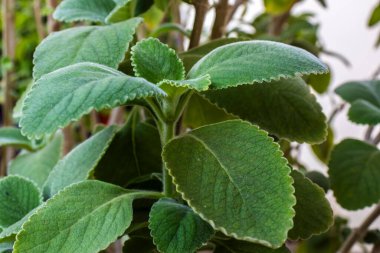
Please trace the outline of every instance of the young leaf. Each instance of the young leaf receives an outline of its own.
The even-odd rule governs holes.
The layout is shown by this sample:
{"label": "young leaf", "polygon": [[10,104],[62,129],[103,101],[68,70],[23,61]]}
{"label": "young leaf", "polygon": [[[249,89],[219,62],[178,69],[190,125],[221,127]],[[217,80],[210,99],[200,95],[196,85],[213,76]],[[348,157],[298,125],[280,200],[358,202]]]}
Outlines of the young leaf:
{"label": "young leaf", "polygon": [[[34,79],[37,80],[42,76],[63,67],[80,62],[93,62],[115,68],[122,62],[129,47],[129,44],[132,39],[136,29],[143,19],[135,18],[112,25],[106,26],[91,26],[77,27],[54,33],[48,36],[37,48],[34,55],[34,67],[33,71]],[[105,0],[111,2],[111,0]]]}
{"label": "young leaf", "polygon": [[26,149],[31,150],[33,149],[33,145],[29,139],[22,135],[20,129],[16,128],[8,127],[2,127],[4,128],[0,128],[0,147],[3,146],[12,146],[18,148],[22,148]]}
{"label": "young leaf", "polygon": [[61,154],[62,141],[62,135],[58,133],[55,138],[43,148],[34,152],[30,153],[26,153],[18,155],[14,160],[12,160],[9,166],[8,173],[11,175],[18,175],[27,178],[31,180],[41,189],[49,175],[51,171],[54,167],[60,158]]}
{"label": "young leaf", "polygon": [[349,82],[342,85],[334,91],[352,106],[349,111],[349,116],[350,120],[356,123],[362,124],[366,124],[375,125],[380,123],[380,81],[364,81],[360,82]]}
{"label": "young leaf", "polygon": [[132,49],[132,55],[131,60],[134,67],[134,71],[136,76],[143,77],[149,81],[156,84],[165,79],[172,80],[183,80],[185,75],[184,68],[182,62],[178,57],[175,51],[159,41],[158,39],[152,38],[148,38],[137,43]]}
{"label": "young leaf", "polygon": [[378,169],[380,162],[380,152],[376,147],[362,141],[351,139],[346,139],[337,145],[332,152],[328,170],[331,182],[331,187],[338,202],[343,208],[350,210],[357,210],[378,202],[380,198],[380,172]]}
{"label": "young leaf", "polygon": [[320,234],[327,231],[333,225],[333,212],[328,201],[325,197],[325,193],[322,188],[312,182],[303,176],[300,172],[293,170],[291,174],[294,180],[295,195],[297,202],[294,208],[296,213],[294,220],[294,227],[290,230],[288,235],[291,239],[296,240],[302,239],[304,240],[309,238],[313,235]]}
{"label": "young leaf", "polygon": [[77,21],[85,21],[100,22],[104,23],[106,18],[109,14],[116,6],[115,2],[112,0],[64,0],[60,4],[55,11],[53,15],[54,18],[60,21],[70,22]]}
{"label": "young leaf", "polygon": [[242,241],[234,239],[231,239],[227,240],[220,240],[216,242],[217,246],[214,252],[217,253],[290,253],[290,251],[285,247],[287,246],[281,246],[283,247],[277,249],[273,249],[256,244],[250,242]]}
{"label": "young leaf", "polygon": [[72,184],[85,180],[89,177],[90,173],[95,167],[108,148],[116,132],[117,128],[113,126],[111,126],[99,132],[98,133],[79,145],[74,149],[60,161],[58,163],[51,172],[45,183],[43,191],[45,197],[48,198],[53,196],[64,188]]}
{"label": "young leaf", "polygon": [[320,74],[328,72],[328,68],[318,58],[306,51],[295,47],[275,42],[263,41],[247,41],[229,44],[218,48],[210,52],[194,65],[188,74],[188,78],[195,78],[207,74],[211,75],[212,88],[219,89],[230,87],[234,87],[239,85],[266,82],[303,75],[312,74]]}
{"label": "young leaf", "polygon": [[155,244],[160,252],[167,253],[193,253],[200,247],[209,240],[214,233],[213,228],[208,223],[203,220],[190,208],[184,205],[178,203],[170,199],[161,199],[153,205],[149,217],[149,226]]}
{"label": "young leaf", "polygon": [[181,137],[174,139],[164,147],[163,158],[177,188],[184,198],[196,213],[206,220],[217,230],[239,239],[257,243],[274,248],[280,247],[286,239],[288,231],[293,225],[292,220],[294,213],[293,207],[295,203],[294,192],[289,168],[278,146],[265,132],[250,124],[239,120],[232,120],[199,128]]}
{"label": "young leaf", "polygon": [[33,182],[21,177],[15,176],[9,176],[0,180],[0,227],[6,228],[19,221],[33,209],[40,205],[42,201],[41,193],[40,192]]}
{"label": "young leaf", "polygon": [[131,184],[139,177],[143,177],[155,173],[160,173],[162,166],[161,151],[162,151],[160,138],[157,128],[148,123],[144,122],[139,122],[134,114],[128,121],[125,127],[119,130],[113,139],[109,147],[97,165],[94,174],[97,179],[119,185],[124,186]]}
{"label": "young leaf", "polygon": [[132,220],[132,203],[137,193],[130,193],[125,189],[112,185],[98,181],[85,181],[67,188],[48,201],[44,206],[23,225],[23,230],[18,234],[14,249],[14,253],[39,253],[74,252],[89,253],[98,252],[104,249],[121,235],[130,224]]}
{"label": "young leaf", "polygon": [[175,93],[178,89],[176,88],[180,88],[180,90],[192,89],[193,90],[200,91],[204,91],[208,90],[208,89],[211,84],[210,78],[209,74],[195,79],[181,80],[166,80],[166,79],[158,83],[158,86],[169,94],[171,93]]}
{"label": "young leaf", "polygon": [[298,142],[319,143],[325,140],[327,133],[327,129],[326,118],[322,111],[322,107],[318,103],[314,95],[310,93],[309,88],[301,78],[285,79],[264,84],[246,85],[220,90],[211,90],[204,93],[207,98],[218,106],[239,117],[257,124],[262,128],[279,137]]}
{"label": "young leaf", "polygon": [[146,97],[157,96],[165,96],[164,92],[153,84],[141,78],[131,77],[111,68],[101,65],[93,63],[78,63],[55,71],[46,75],[37,81],[26,99],[23,109],[23,115],[20,122],[20,125],[24,134],[31,138],[39,138],[45,134],[49,134],[90,112],[92,109],[99,110],[116,107],[132,100]]}

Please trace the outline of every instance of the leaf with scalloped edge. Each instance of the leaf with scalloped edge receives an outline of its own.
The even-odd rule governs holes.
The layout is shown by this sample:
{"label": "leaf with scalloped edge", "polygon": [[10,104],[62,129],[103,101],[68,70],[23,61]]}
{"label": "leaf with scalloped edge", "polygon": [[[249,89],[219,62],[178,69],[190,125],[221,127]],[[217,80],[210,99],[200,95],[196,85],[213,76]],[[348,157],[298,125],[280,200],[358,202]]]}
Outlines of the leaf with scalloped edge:
{"label": "leaf with scalloped edge", "polygon": [[283,246],[277,249],[274,249],[270,248],[260,245],[249,242],[237,240],[230,238],[232,239],[224,240],[219,240],[215,242],[216,244],[216,248],[214,252],[215,253],[290,253],[290,251],[285,247],[287,246]]}
{"label": "leaf with scalloped edge", "polygon": [[33,150],[33,143],[26,137],[22,135],[20,129],[12,127],[4,127],[0,128],[0,147],[3,146],[10,146],[18,148],[22,148],[30,150]]}
{"label": "leaf with scalloped edge", "polygon": [[161,199],[153,205],[149,215],[149,227],[155,244],[160,252],[167,253],[193,253],[205,243],[207,242],[214,233],[213,228],[193,211],[190,207],[180,204],[171,199]]}
{"label": "leaf with scalloped edge", "polygon": [[294,227],[289,231],[288,235],[292,240],[307,239],[314,235],[320,234],[327,231],[333,224],[333,212],[327,199],[326,199],[324,190],[297,171],[293,170],[291,174],[294,180],[295,195],[297,202],[294,208],[296,213],[294,220]]}
{"label": "leaf with scalloped edge", "polygon": [[154,38],[149,38],[139,42],[134,46],[133,46],[131,51],[132,55],[131,59],[134,70],[136,76],[142,77],[153,83],[157,84],[161,81],[165,79],[170,80],[183,80],[185,75],[184,67],[182,62],[179,58],[174,50],[170,48],[165,44],[161,43],[158,39]]}
{"label": "leaf with scalloped edge", "polygon": [[207,73],[206,75],[194,79],[180,80],[166,80],[166,79],[158,83],[158,86],[164,90],[166,90],[170,88],[171,87],[181,88],[192,89],[200,92],[208,90],[208,89],[211,84],[210,77]]}
{"label": "leaf with scalloped edge", "polygon": [[46,146],[41,149],[34,152],[22,153],[18,155],[15,159],[11,160],[8,170],[8,175],[18,175],[27,178],[31,180],[41,189],[49,175],[51,171],[60,159],[61,155],[62,148],[63,138],[61,134],[57,134]]}
{"label": "leaf with scalloped edge", "polygon": [[63,0],[58,6],[52,16],[57,20],[66,22],[83,21],[101,22],[104,23],[106,18],[113,9],[115,8],[116,4],[113,0]]}
{"label": "leaf with scalloped edge", "polygon": [[33,209],[21,219],[15,223],[3,229],[3,231],[0,231],[0,242],[7,241],[5,240],[10,240],[14,241],[17,234],[21,231],[22,227],[22,226],[38,209],[39,208],[43,206],[41,205]]}
{"label": "leaf with scalloped edge", "polygon": [[117,186],[102,182],[93,180],[89,180],[71,186],[62,191],[46,202],[46,204],[41,208],[24,224],[21,232],[17,235],[14,247],[14,253],[42,253],[72,252],[89,253],[98,252],[104,249],[112,242],[122,235],[129,226],[132,220],[132,203],[134,199],[146,196],[142,193],[138,192],[132,192]]}
{"label": "leaf with scalloped edge", "polygon": [[376,147],[360,140],[347,139],[336,145],[331,154],[331,158],[329,164],[329,172],[331,186],[338,203],[347,210],[357,210],[371,205],[378,202],[380,198],[380,172],[379,168],[380,160],[380,150]]}
{"label": "leaf with scalloped edge", "polygon": [[21,119],[20,124],[23,133],[31,138],[38,138],[46,134],[53,133],[58,129],[67,125],[72,121],[78,120],[82,116],[88,113],[93,109],[98,110],[115,107],[136,99],[155,96],[165,96],[166,94],[159,88],[153,84],[141,78],[127,76],[123,73],[103,65],[92,63],[78,63],[55,71],[44,76],[36,82],[27,96],[23,109],[23,115]]}
{"label": "leaf with scalloped edge", "polygon": [[137,26],[142,22],[142,18],[134,18],[129,20],[108,26],[85,26],[72,28],[51,34],[45,39],[42,42],[37,48],[34,55],[34,66],[33,73],[35,81],[42,76],[60,68],[73,64],[81,62],[93,62],[115,68],[122,62],[129,47],[129,44],[132,40]]}
{"label": "leaf with scalloped edge", "polygon": [[193,209],[197,213],[217,230],[221,231],[227,235],[240,239],[261,244],[273,248],[278,248],[285,242],[288,232],[293,225],[292,219],[294,215],[293,207],[295,203],[293,183],[287,161],[283,157],[278,145],[266,133],[250,123],[239,120],[232,120],[199,128],[169,142],[164,148],[163,157],[177,190]]}
{"label": "leaf with scalloped edge", "polygon": [[41,194],[39,190],[33,182],[27,179],[17,176],[8,176],[1,179],[0,182],[0,227],[6,228],[19,221],[31,211],[42,203],[42,198]]}
{"label": "leaf with scalloped edge", "polygon": [[45,198],[48,198],[53,196],[61,190],[70,185],[85,180],[90,176],[90,172],[94,169],[106,151],[115,135],[117,128],[116,126],[111,126],[99,132],[87,140],[80,144],[68,154],[54,167],[46,181],[43,190]]}
{"label": "leaf with scalloped edge", "polygon": [[256,124],[270,133],[282,138],[302,143],[305,142],[314,144],[323,142],[326,138],[327,134],[327,129],[326,118],[322,111],[320,104],[316,101],[316,97],[311,93],[309,88],[301,78],[294,78],[253,85],[244,85],[237,87],[232,87],[228,89],[212,90],[203,93],[206,98],[219,107],[224,109],[228,112],[238,116],[243,119]]}
{"label": "leaf with scalloped edge", "polygon": [[366,124],[375,125],[380,123],[380,80],[374,80],[370,81],[357,81],[345,83],[334,91],[346,101],[351,104],[348,114],[351,121],[360,124]]}
{"label": "leaf with scalloped edge", "polygon": [[219,89],[246,84],[266,82],[283,78],[291,78],[297,76],[312,74],[319,74],[328,72],[327,66],[321,62],[318,58],[305,50],[277,42],[261,41],[246,41],[233,43],[217,48],[206,55],[194,65],[188,74],[188,78],[195,78],[207,74],[211,75],[212,88]]}

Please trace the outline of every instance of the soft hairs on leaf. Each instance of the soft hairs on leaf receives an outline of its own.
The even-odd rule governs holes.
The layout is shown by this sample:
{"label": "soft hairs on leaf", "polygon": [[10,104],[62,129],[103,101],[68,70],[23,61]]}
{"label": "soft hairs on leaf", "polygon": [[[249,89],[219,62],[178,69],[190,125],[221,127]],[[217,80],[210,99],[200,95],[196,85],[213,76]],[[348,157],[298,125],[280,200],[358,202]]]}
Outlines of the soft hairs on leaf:
{"label": "soft hairs on leaf", "polygon": [[115,107],[136,99],[155,96],[165,96],[166,94],[158,87],[142,78],[130,77],[123,73],[103,65],[92,63],[79,63],[58,70],[44,76],[36,82],[27,96],[23,109],[23,117],[21,118],[20,125],[24,134],[31,138],[38,138],[44,135],[55,132],[58,128],[63,127],[73,121],[77,120],[82,116],[88,113],[93,109],[98,110]]}
{"label": "soft hairs on leaf", "polygon": [[212,88],[217,89],[232,87],[244,84],[249,84],[265,82],[304,75],[311,74],[319,74],[328,72],[328,68],[316,57],[310,53],[302,49],[276,42],[262,41],[246,41],[233,43],[220,47],[210,52],[194,65],[188,74],[188,78],[195,78],[207,74],[211,75]]}
{"label": "soft hairs on leaf", "polygon": [[163,158],[176,186],[177,190],[193,209],[197,213],[217,230],[235,238],[257,243],[274,248],[279,248],[286,240],[288,231],[293,225],[292,219],[295,213],[292,207],[295,205],[293,182],[287,162],[283,157],[278,145],[263,131],[247,122],[239,120],[232,120],[199,128],[172,140],[164,147]]}
{"label": "soft hairs on leaf", "polygon": [[20,148],[24,148],[30,150],[34,149],[33,148],[33,143],[26,137],[22,135],[20,129],[11,127],[4,127],[0,128],[0,147],[3,146],[11,146]]}

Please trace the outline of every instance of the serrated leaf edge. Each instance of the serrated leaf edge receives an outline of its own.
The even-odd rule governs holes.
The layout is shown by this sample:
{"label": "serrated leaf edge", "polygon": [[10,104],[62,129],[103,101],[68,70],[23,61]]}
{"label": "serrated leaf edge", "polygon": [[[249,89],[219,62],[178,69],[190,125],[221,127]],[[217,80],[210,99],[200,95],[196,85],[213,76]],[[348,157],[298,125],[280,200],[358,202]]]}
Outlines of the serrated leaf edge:
{"label": "serrated leaf edge", "polygon": [[[217,226],[214,221],[206,217],[196,208],[192,204],[191,199],[186,197],[186,194],[182,191],[180,186],[177,181],[175,176],[172,174],[172,170],[168,167],[168,163],[163,159],[166,167],[169,174],[172,178],[172,181],[175,186],[176,190],[192,209],[196,213],[204,220],[210,224],[215,230],[220,231],[226,235],[238,240],[242,240],[254,243],[257,243],[270,248],[276,249],[282,246],[284,244],[278,245],[273,245],[267,241],[258,239],[253,237],[245,236],[242,237],[237,235],[236,233],[229,233],[225,228],[221,226]],[[203,128],[209,126],[220,124],[224,122],[239,121],[254,127],[257,128],[258,132],[266,136],[272,140],[272,145],[278,149],[276,154],[280,155],[281,159],[284,163],[284,166],[288,164],[287,158],[283,157],[284,154],[281,150],[279,144],[275,143],[273,138],[269,136],[267,132],[254,125],[247,121],[241,120],[230,120],[212,124],[211,124],[194,129],[194,130]],[[293,224],[289,228],[282,237],[287,238],[288,231],[294,226],[293,219],[295,215],[294,207],[296,204],[296,199],[294,195],[295,191],[294,186],[293,188],[294,181],[290,174],[290,169],[287,177],[292,193],[289,197],[293,199],[293,204],[291,208],[291,213],[294,215],[288,219],[289,224]],[[178,136],[173,138],[169,143],[173,141],[182,137],[183,136]],[[165,157],[165,150],[164,148],[162,156]]]}
{"label": "serrated leaf edge", "polygon": [[[171,80],[165,79],[161,81],[156,85],[159,87],[160,87],[165,84],[169,84],[171,86],[179,88],[185,88],[195,90],[200,92],[208,90],[211,84],[211,78],[209,74],[205,74],[207,75],[204,75],[195,79],[190,79],[175,81],[177,80]],[[196,88],[198,87],[193,86],[188,83],[185,82],[188,81],[195,80],[197,79],[203,79],[207,81],[208,85],[201,89]]]}

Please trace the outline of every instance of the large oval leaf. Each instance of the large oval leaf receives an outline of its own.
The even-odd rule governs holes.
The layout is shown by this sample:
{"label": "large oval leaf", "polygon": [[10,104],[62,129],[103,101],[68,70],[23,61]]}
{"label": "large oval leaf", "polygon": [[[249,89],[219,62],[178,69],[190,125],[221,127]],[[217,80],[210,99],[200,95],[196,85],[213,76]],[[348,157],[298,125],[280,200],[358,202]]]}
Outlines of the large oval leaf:
{"label": "large oval leaf", "polygon": [[272,81],[282,78],[289,78],[306,74],[318,74],[328,72],[328,68],[317,58],[308,52],[302,49],[276,42],[262,41],[247,41],[229,44],[218,48],[210,52],[194,65],[188,74],[189,78],[195,78],[207,74],[211,75],[212,87],[218,89],[245,84],[249,84]]}
{"label": "large oval leaf", "polygon": [[165,96],[164,92],[153,84],[141,78],[132,77],[128,76],[123,73],[103,65],[92,63],[78,63],[58,70],[46,75],[37,81],[32,88],[25,101],[20,125],[24,134],[31,138],[38,138],[45,134],[49,134],[79,118],[93,109],[98,110],[115,107],[135,99],[153,96]]}
{"label": "large oval leaf", "polygon": [[290,170],[278,146],[265,132],[250,124],[239,120],[233,120],[199,128],[181,137],[174,139],[166,145],[163,154],[164,160],[178,191],[193,209],[216,229],[236,238],[258,243],[269,247],[278,248],[283,244],[287,237],[287,232],[293,225],[292,219],[294,215],[293,207],[295,203],[294,190],[290,176]]}
{"label": "large oval leaf", "polygon": [[269,132],[283,138],[298,142],[319,143],[325,140],[327,133],[327,129],[326,118],[322,111],[322,107],[318,103],[314,95],[310,93],[309,88],[301,78],[285,79],[266,84],[246,85],[220,90],[209,90],[203,94],[212,102],[243,119],[248,120],[258,125]]}
{"label": "large oval leaf", "polygon": [[[37,48],[34,55],[34,79],[38,79],[45,74],[49,73],[60,68],[73,64],[81,62],[92,62],[102,64],[114,68],[116,68],[123,59],[135,32],[136,27],[141,23],[142,18],[136,18],[108,26],[93,26],[77,27],[54,33],[48,36]],[[111,2],[113,0],[106,0]]]}

